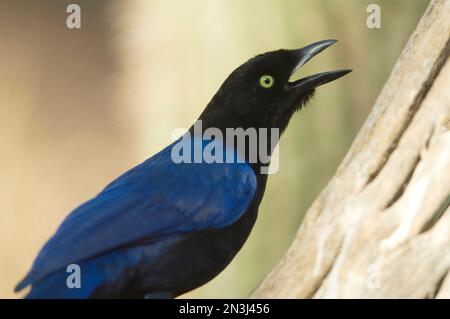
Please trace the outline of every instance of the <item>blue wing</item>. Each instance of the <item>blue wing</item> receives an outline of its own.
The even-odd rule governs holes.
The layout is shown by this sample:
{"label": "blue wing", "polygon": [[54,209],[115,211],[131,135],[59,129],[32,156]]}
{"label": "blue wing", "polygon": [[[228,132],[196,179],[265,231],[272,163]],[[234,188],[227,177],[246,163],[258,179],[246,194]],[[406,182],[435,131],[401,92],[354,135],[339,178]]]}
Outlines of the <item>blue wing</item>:
{"label": "blue wing", "polygon": [[230,225],[239,219],[248,207],[255,193],[257,185],[255,173],[247,163],[217,163],[207,164],[186,163],[176,164],[171,157],[171,151],[174,143],[157,154],[119,177],[94,198],[74,210],[63,222],[55,234],[42,249],[25,279],[17,285],[16,290],[20,290],[29,284],[33,283],[53,272],[66,266],[142,240],[151,241],[172,234],[202,230],[210,228],[222,228]]}

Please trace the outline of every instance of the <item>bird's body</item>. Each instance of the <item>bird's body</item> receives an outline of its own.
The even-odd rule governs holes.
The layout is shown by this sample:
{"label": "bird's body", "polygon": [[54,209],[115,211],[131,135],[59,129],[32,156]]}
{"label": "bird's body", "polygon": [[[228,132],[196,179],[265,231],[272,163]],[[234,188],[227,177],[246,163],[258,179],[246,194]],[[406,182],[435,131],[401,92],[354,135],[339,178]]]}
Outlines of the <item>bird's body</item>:
{"label": "bird's body", "polygon": [[[225,268],[245,243],[254,225],[265,189],[267,177],[261,170],[262,161],[251,161],[248,153],[251,147],[246,146],[245,151],[221,142],[226,139],[197,137],[190,128],[187,140],[200,143],[202,150],[212,145],[223,151],[224,156],[231,154],[238,161],[210,163],[176,163],[173,159],[173,151],[179,140],[118,178],[92,199],[73,211],[63,222],[55,234],[42,249],[28,274],[17,286],[17,291],[32,284],[28,298],[143,298],[172,298],[200,286],[213,278]],[[215,128],[227,136],[226,128],[277,128],[283,133],[293,113],[313,94],[315,87],[338,78],[349,71],[340,71],[323,73],[293,82],[288,82],[290,75],[313,56],[335,42],[329,39],[298,50],[282,50],[258,56],[236,69],[224,83],[200,117],[205,129]],[[73,264],[80,268],[80,287],[68,287],[66,267]],[[258,137],[257,150],[262,147]]]}
{"label": "bird's body", "polygon": [[[213,278],[229,263],[242,246],[254,223],[264,187],[257,184],[266,180],[263,175],[257,179],[253,170],[247,163],[235,164],[175,164],[170,159],[172,145],[123,175],[105,188],[100,194],[71,213],[41,252],[24,282],[44,282],[34,286],[28,297],[40,297],[44,289],[46,297],[54,298],[119,297],[142,297],[147,294],[173,297],[190,290]],[[68,289],[66,283],[66,265],[77,263],[81,269],[82,283],[81,288]],[[163,211],[166,216],[166,220],[161,215]],[[48,289],[46,282],[53,288]]]}

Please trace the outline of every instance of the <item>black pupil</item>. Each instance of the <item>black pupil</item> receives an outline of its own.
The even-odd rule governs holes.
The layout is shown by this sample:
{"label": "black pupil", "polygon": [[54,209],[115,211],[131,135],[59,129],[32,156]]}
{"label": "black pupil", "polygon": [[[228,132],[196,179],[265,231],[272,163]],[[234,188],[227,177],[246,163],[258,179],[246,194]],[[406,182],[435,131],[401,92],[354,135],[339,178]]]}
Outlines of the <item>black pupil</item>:
{"label": "black pupil", "polygon": [[267,76],[264,81],[266,85],[267,84],[270,84],[270,80]]}

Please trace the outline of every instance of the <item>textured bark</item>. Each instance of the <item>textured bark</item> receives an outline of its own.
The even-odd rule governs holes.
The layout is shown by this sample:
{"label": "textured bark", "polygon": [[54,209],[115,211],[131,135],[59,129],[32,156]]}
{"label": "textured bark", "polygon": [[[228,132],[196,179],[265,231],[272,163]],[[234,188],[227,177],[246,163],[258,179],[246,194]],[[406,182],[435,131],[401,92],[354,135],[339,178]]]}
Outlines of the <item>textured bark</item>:
{"label": "textured bark", "polygon": [[309,209],[289,250],[267,277],[252,294],[251,298],[435,298],[450,298],[450,292],[450,167],[450,62],[448,58],[450,50],[450,1],[445,0],[432,1],[408,42],[375,104],[370,115],[334,176]]}

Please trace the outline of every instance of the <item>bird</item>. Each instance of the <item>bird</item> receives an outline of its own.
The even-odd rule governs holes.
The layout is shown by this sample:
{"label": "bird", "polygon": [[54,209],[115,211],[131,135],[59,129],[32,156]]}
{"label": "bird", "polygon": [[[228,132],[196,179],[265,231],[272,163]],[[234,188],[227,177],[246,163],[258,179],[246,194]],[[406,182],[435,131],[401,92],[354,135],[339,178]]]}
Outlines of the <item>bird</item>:
{"label": "bird", "polygon": [[[15,292],[31,286],[25,298],[32,299],[142,298],[157,299],[175,298],[208,282],[224,270],[244,245],[256,221],[260,204],[265,192],[268,175],[261,170],[265,163],[258,159],[251,161],[245,151],[266,146],[246,145],[243,150],[223,142],[227,136],[229,128],[251,129],[274,128],[281,134],[285,131],[291,118],[307,103],[319,86],[337,79],[352,71],[348,69],[320,73],[291,81],[292,75],[313,57],[335,43],[337,40],[323,40],[298,49],[281,49],[256,55],[232,71],[200,115],[197,121],[201,121],[203,133],[210,128],[223,133],[222,138],[205,138],[191,127],[182,138],[193,143],[182,151],[184,156],[199,145],[202,150],[212,145],[224,155],[235,160],[197,163],[187,161],[180,163],[174,161],[174,149],[182,140],[177,140],[146,160],[115,179],[94,197],[72,211],[63,221],[54,234],[41,249],[27,274],[16,286]],[[79,285],[68,286],[69,268],[72,264],[79,268]],[[268,149],[269,157],[274,149],[271,145]]]}

